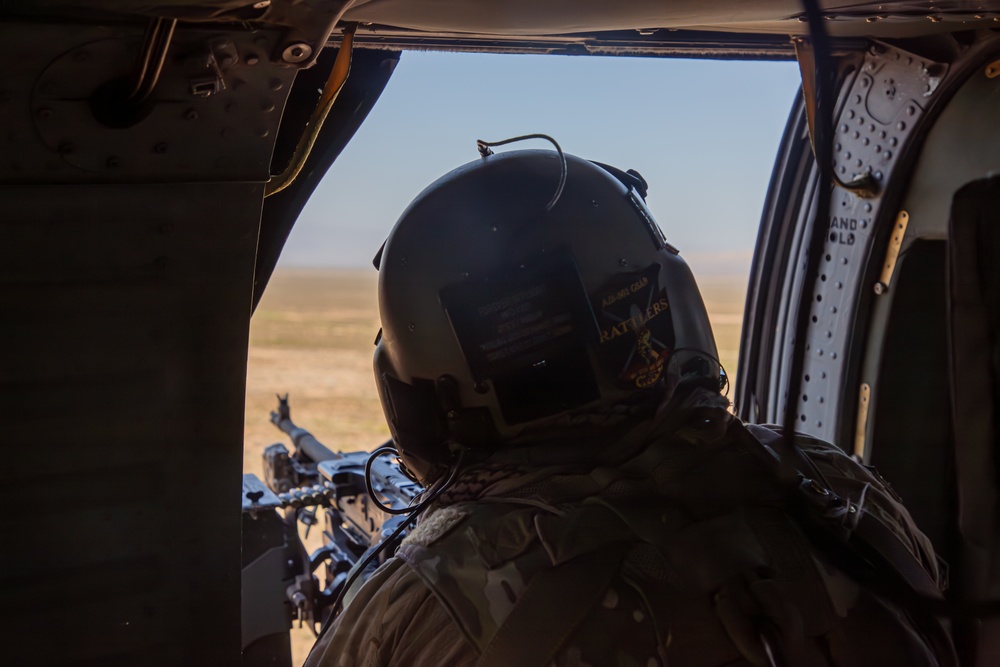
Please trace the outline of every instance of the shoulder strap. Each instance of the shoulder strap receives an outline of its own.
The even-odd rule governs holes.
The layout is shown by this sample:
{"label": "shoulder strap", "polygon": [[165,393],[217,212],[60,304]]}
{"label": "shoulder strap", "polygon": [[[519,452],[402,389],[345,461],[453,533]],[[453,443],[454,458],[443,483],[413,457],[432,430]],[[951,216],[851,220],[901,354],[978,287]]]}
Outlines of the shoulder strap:
{"label": "shoulder strap", "polygon": [[[551,663],[559,649],[607,590],[618,571],[625,551],[625,545],[620,543],[580,556],[566,563],[538,573],[532,580],[506,619],[481,654],[477,667],[543,667]],[[559,600],[558,609],[554,609],[553,600]]]}
{"label": "shoulder strap", "polygon": [[[894,530],[873,514],[851,503],[850,499],[842,498],[835,489],[827,488],[818,482],[814,471],[798,469],[799,482],[793,490],[791,499],[795,516],[808,534],[818,530],[821,541],[826,542],[825,538],[844,544],[869,571],[873,567],[883,575],[888,568],[913,593],[925,598],[941,600],[943,595],[937,582],[920,561],[901,540]],[[778,465],[773,452],[754,431],[734,420],[734,429],[738,442],[755,451],[759,460],[771,467]]]}

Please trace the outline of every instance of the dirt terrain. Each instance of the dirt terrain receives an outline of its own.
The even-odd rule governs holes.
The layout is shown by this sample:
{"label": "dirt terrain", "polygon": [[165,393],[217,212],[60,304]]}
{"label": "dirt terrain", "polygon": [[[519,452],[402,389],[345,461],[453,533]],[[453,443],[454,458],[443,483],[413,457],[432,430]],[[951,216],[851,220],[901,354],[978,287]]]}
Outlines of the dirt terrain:
{"label": "dirt terrain", "polygon": [[[261,453],[267,445],[280,441],[291,447],[284,435],[269,423],[269,413],[276,405],[275,393],[289,393],[293,420],[333,450],[371,449],[389,438],[374,385],[371,363],[374,339],[379,327],[376,298],[377,272],[373,270],[277,270],[252,320],[246,395],[244,470],[262,476]],[[746,281],[743,277],[705,276],[699,280],[716,335],[721,361],[731,376],[735,377]],[[297,629],[293,631],[294,664],[301,664],[312,642],[311,632]]]}

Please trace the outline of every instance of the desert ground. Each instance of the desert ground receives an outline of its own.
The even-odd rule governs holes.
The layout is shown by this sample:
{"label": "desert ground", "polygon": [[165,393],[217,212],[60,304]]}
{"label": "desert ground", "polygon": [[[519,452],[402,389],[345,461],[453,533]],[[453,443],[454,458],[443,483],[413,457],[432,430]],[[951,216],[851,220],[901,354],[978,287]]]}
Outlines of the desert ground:
{"label": "desert ground", "polygon": [[[286,437],[269,422],[269,414],[276,406],[275,394],[290,394],[291,415],[296,424],[311,431],[326,446],[336,451],[370,450],[389,438],[377,396],[371,366],[374,339],[379,327],[376,297],[377,274],[376,270],[278,269],[271,280],[251,323],[246,399],[244,470],[262,477],[261,454],[266,445],[282,441],[291,449]],[[713,326],[722,365],[735,378],[746,285],[745,276],[709,276],[698,277]],[[313,639],[309,630],[293,630],[293,659],[296,666],[303,662]]]}

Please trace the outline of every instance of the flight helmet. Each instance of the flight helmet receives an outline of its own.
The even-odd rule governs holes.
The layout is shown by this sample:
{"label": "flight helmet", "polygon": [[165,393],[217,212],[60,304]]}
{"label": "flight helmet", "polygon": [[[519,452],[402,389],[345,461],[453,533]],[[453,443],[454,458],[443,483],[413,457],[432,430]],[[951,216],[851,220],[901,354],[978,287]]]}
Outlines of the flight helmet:
{"label": "flight helmet", "polygon": [[526,150],[487,155],[447,174],[426,188],[402,214],[376,258],[381,329],[375,344],[374,369],[381,402],[400,458],[412,476],[426,484],[445,473],[459,451],[483,456],[581,414],[622,404],[661,403],[683,382],[694,379],[719,388],[720,372],[715,343],[703,301],[687,264],[666,240],[644,203],[646,184],[638,175],[554,151]]}

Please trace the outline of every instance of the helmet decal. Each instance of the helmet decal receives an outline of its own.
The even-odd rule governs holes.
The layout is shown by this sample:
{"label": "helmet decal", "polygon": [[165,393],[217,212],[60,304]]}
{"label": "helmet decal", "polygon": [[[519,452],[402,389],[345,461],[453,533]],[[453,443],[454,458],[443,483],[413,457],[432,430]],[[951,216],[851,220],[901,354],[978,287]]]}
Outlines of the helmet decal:
{"label": "helmet decal", "polygon": [[593,307],[597,315],[600,337],[599,351],[608,371],[618,378],[618,385],[624,389],[644,389],[657,385],[675,346],[675,337],[666,290],[659,287],[660,265],[654,263],[641,271],[617,276],[603,289],[598,291],[593,301]]}
{"label": "helmet decal", "polygon": [[511,423],[519,423],[596,400],[600,395],[587,361],[585,341],[594,337],[594,320],[576,265],[568,251],[560,251],[543,255],[481,280],[469,280],[446,287],[440,293],[440,299],[476,383],[491,382],[497,394],[502,412]]}

